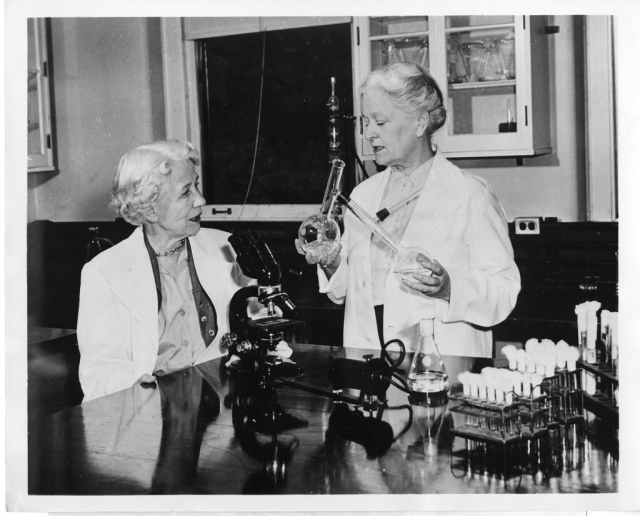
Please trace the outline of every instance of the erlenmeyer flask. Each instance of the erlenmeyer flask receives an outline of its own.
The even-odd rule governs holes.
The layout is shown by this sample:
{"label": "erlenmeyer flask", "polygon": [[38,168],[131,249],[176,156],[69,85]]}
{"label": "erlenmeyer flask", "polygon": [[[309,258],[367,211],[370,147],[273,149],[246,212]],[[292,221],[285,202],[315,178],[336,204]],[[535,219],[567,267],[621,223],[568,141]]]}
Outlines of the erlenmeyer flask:
{"label": "erlenmeyer flask", "polygon": [[421,320],[418,326],[419,337],[419,344],[414,354],[411,364],[408,376],[408,383],[412,392],[419,394],[436,394],[448,391],[448,375],[443,361],[434,338],[433,332],[434,322],[434,316],[432,312],[425,319]]}

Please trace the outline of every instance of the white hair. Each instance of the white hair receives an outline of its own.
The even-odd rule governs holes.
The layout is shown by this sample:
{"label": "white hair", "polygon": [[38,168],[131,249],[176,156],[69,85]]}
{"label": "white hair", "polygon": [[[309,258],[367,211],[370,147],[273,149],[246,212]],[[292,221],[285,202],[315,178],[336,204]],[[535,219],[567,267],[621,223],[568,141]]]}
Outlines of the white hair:
{"label": "white hair", "polygon": [[146,214],[159,195],[161,178],[171,173],[173,163],[184,160],[190,160],[197,166],[200,161],[199,155],[196,149],[190,142],[175,140],[157,140],[140,146],[124,154],[119,163],[112,190],[112,207],[128,222],[134,225],[140,225],[144,222]]}
{"label": "white hair", "polygon": [[446,109],[443,102],[443,96],[435,79],[423,68],[415,63],[407,62],[398,62],[378,68],[370,73],[364,80],[358,91],[361,96],[368,91],[375,89],[385,92],[393,99],[401,109],[409,113],[420,115],[428,115],[429,121],[427,131],[430,136],[445,124],[446,118]]}

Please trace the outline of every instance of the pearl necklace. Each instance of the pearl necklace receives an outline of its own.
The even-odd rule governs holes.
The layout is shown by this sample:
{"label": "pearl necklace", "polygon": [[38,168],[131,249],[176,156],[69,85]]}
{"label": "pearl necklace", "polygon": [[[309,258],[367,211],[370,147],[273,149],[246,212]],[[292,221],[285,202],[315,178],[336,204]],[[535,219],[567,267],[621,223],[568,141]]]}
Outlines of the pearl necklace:
{"label": "pearl necklace", "polygon": [[173,254],[179,251],[184,245],[184,239],[180,241],[180,243],[173,249],[168,251],[162,252],[155,252],[156,257],[165,256],[169,254]]}

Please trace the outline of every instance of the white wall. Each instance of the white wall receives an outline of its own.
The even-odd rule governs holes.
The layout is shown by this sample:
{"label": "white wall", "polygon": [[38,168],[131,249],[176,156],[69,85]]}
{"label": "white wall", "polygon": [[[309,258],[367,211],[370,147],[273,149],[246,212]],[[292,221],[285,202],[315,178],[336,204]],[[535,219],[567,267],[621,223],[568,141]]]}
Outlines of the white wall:
{"label": "white wall", "polygon": [[159,26],[159,19],[129,18],[52,18],[52,55],[54,71],[55,124],[57,138],[58,174],[31,174],[29,178],[29,218],[57,221],[93,221],[112,220],[116,217],[108,208],[111,185],[119,159],[128,150],[145,142],[165,135]]}

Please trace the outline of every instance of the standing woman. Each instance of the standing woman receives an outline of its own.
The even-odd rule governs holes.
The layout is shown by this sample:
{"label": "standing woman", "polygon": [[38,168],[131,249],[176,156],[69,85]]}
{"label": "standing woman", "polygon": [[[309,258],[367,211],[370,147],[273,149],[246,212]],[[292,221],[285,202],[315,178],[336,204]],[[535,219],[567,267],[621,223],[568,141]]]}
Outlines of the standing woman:
{"label": "standing woman", "polygon": [[[348,211],[345,220],[345,231],[339,247],[330,255],[317,259],[307,253],[307,263],[317,263],[320,292],[326,293],[337,304],[345,303],[344,346],[374,348],[382,341],[401,339],[409,350],[413,349],[417,324],[427,313],[435,311],[434,337],[444,355],[492,356],[492,335],[488,328],[504,320],[514,308],[520,288],[520,275],[514,260],[504,211],[485,182],[461,170],[446,159],[432,144],[432,134],[445,124],[446,116],[442,94],[435,80],[421,67],[412,63],[396,63],[372,71],[360,87],[362,114],[365,124],[365,137],[372,145],[377,163],[388,168],[359,184],[350,197],[371,215],[411,197],[380,224],[405,247],[420,247],[430,256],[418,259],[426,271],[406,280],[392,271],[394,252]],[[305,254],[297,241],[298,252]]]}
{"label": "standing woman", "polygon": [[200,159],[193,144],[176,140],[161,140],[146,144],[126,153],[120,160],[113,188],[113,206],[128,222],[138,226],[129,238],[100,254],[84,267],[82,273],[77,334],[81,354],[79,376],[86,401],[141,383],[154,382],[156,377],[220,356],[219,337],[227,331],[229,303],[234,292],[252,282],[239,271],[225,232],[199,227],[205,200],[200,192],[195,167]]}

